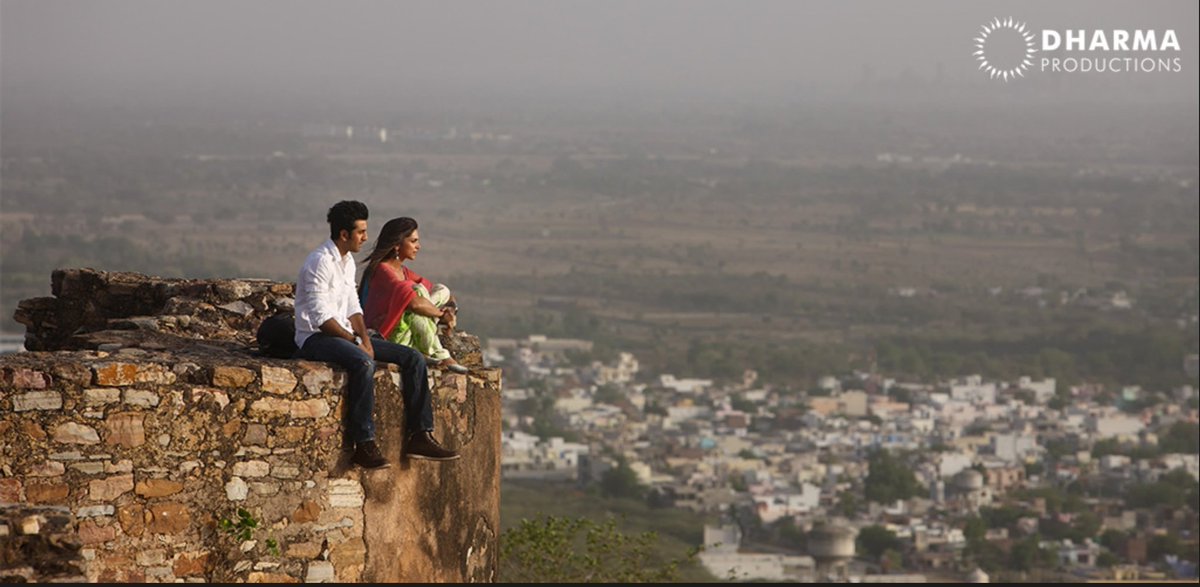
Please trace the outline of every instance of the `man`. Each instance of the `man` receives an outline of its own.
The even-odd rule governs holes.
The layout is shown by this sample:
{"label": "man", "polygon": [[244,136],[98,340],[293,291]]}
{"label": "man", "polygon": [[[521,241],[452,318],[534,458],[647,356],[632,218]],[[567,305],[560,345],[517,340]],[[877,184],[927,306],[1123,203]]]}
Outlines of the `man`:
{"label": "man", "polygon": [[296,358],[333,363],[345,369],[348,375],[344,421],[343,450],[353,450],[352,462],[368,470],[390,466],[375,442],[374,409],[374,382],[375,360],[400,365],[409,436],[405,447],[408,457],[435,460],[454,460],[461,455],[439,445],[431,434],[434,424],[425,358],[414,349],[369,336],[365,325],[355,285],[355,262],[352,254],[360,251],[367,238],[368,208],[359,201],[340,201],[329,209],[327,219],[330,226],[330,238],[308,255],[296,281],[295,302]]}

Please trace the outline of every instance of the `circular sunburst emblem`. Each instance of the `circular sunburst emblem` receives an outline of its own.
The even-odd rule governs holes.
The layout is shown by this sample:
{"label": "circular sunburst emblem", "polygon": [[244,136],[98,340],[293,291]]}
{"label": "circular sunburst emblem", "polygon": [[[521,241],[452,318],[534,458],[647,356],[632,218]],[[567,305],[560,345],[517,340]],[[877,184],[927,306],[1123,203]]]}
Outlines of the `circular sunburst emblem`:
{"label": "circular sunburst emblem", "polygon": [[976,50],[973,54],[980,63],[979,69],[983,70],[993,79],[1001,79],[1006,82],[1018,76],[1024,77],[1024,73],[1033,64],[1032,60],[1036,51],[1033,32],[1029,28],[1026,23],[1017,21],[1010,17],[1002,20],[997,18],[981,27],[978,37],[974,38]]}

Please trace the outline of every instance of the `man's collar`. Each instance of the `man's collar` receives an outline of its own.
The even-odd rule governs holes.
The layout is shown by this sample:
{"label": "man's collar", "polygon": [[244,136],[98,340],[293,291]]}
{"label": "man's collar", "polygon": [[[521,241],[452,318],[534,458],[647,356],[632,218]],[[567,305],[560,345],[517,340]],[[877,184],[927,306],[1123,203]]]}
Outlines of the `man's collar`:
{"label": "man's collar", "polygon": [[324,246],[339,257],[339,259],[344,260],[346,256],[352,256],[352,253],[347,252],[343,254],[333,239],[329,237],[325,242]]}

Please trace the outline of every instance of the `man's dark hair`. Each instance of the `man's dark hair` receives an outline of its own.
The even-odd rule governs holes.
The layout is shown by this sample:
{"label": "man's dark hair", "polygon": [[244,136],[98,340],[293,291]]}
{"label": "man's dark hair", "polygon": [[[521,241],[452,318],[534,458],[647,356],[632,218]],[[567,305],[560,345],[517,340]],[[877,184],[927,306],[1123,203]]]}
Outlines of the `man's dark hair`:
{"label": "man's dark hair", "polygon": [[344,200],[337,203],[330,208],[327,215],[327,220],[330,225],[330,238],[336,241],[339,237],[342,229],[352,233],[358,220],[367,220],[369,215],[367,206],[360,201]]}

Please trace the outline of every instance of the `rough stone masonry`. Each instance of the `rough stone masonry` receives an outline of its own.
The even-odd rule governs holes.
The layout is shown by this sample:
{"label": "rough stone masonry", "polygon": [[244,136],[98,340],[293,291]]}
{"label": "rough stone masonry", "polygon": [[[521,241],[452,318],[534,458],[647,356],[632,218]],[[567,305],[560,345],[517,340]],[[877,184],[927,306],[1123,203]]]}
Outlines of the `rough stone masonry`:
{"label": "rough stone masonry", "polygon": [[400,459],[404,409],[395,365],[377,370],[377,421],[381,445],[396,464],[387,470],[365,472],[348,465],[348,454],[339,450],[343,372],[324,363],[264,358],[254,348],[255,328],[265,316],[290,309],[292,285],[264,280],[189,280],[71,268],[52,273],[52,296],[21,301],[14,317],[26,326],[26,351],[0,358],[0,581],[186,582],[493,582],[498,568],[501,371],[483,366],[477,338],[461,331],[446,338],[447,347],[473,372],[465,376],[431,369],[437,431],[447,446],[463,451],[463,459],[448,463]]}

